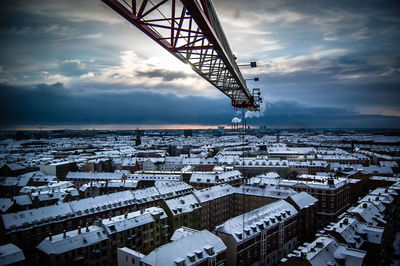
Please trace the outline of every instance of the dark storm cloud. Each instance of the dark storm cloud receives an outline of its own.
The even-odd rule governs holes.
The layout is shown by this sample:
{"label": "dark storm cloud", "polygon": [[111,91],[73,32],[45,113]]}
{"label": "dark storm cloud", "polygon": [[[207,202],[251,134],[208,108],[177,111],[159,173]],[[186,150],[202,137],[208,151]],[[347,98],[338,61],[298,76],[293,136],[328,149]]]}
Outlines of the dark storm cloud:
{"label": "dark storm cloud", "polygon": [[178,123],[202,123],[219,124],[231,120],[231,110],[227,99],[212,100],[202,97],[188,97],[182,98],[171,95],[163,95],[151,93],[138,93],[138,92],[119,94],[106,93],[93,95],[82,95],[72,96],[62,84],[44,85],[39,85],[35,88],[29,88],[11,87],[2,83],[0,87],[0,110],[1,116],[0,121],[2,125],[23,124],[52,123],[141,123],[157,124]]}
{"label": "dark storm cloud", "polygon": [[[186,97],[182,98],[171,95],[163,95],[151,93],[140,93],[112,94],[108,93],[92,95],[82,95],[72,96],[61,83],[49,85],[41,84],[33,88],[11,87],[5,84],[0,85],[0,124],[4,126],[21,125],[55,124],[94,123],[155,124],[229,124],[234,114],[227,99],[212,100],[202,97]],[[399,127],[400,119],[396,117],[371,115],[363,115],[351,110],[340,108],[314,107],[307,107],[297,102],[281,101],[270,104],[264,116],[259,119],[250,119],[249,121],[256,125],[298,127]]]}
{"label": "dark storm cloud", "polygon": [[294,101],[282,101],[270,104],[264,115],[258,119],[248,119],[251,123],[273,127],[302,127],[306,128],[310,127],[335,128],[341,127],[346,128],[398,128],[400,124],[400,118],[398,117],[378,115],[364,115],[350,109],[330,107],[313,106],[306,106]]}
{"label": "dark storm cloud", "polygon": [[171,81],[177,79],[187,78],[188,77],[192,76],[194,75],[187,74],[182,72],[166,70],[164,69],[153,69],[155,70],[145,71],[147,72],[141,71],[136,72],[136,75],[139,76],[143,76],[153,78],[162,78],[162,80],[167,81]]}

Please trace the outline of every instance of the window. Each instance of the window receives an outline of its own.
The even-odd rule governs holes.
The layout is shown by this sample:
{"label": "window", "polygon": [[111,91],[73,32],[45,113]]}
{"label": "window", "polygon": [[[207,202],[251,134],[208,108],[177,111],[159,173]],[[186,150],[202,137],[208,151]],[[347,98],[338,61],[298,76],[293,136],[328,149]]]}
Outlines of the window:
{"label": "window", "polygon": [[134,264],[135,264],[135,259],[133,257],[131,263]]}

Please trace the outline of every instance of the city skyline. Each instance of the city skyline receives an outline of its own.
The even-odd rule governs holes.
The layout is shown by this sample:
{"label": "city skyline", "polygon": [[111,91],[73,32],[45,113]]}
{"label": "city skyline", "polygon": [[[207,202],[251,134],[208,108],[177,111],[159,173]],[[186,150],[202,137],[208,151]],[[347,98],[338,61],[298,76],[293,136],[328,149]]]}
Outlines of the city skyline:
{"label": "city skyline", "polygon": [[[0,56],[0,124],[3,129],[46,126],[51,127],[94,125],[106,127],[111,125],[164,127],[169,124],[184,127],[229,125],[233,117],[242,115],[230,106],[229,99],[202,79],[187,66],[169,54],[100,1],[93,0],[82,3],[77,1],[45,1],[41,5],[19,1],[10,5],[1,3],[1,48],[3,52]],[[258,69],[242,69],[245,78],[259,77],[261,82],[248,81],[249,88],[260,87],[266,103],[261,114],[249,114],[248,124],[254,126],[285,127],[398,128],[400,124],[399,65],[400,22],[399,7],[394,1],[363,1],[362,6],[356,2],[337,1],[333,3],[282,1],[254,1],[244,4],[239,1],[228,2],[215,0],[214,5],[231,47],[239,62],[257,61]]]}

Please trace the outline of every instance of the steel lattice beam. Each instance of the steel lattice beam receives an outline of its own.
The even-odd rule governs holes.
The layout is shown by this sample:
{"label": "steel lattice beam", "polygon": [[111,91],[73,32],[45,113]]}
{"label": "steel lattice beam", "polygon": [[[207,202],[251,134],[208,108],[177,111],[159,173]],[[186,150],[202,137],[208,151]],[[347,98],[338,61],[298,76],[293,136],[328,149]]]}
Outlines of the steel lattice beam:
{"label": "steel lattice beam", "polygon": [[216,14],[210,0],[133,0],[129,3],[124,0],[101,0],[155,41],[175,56],[182,61],[191,65],[192,69],[230,98],[233,106],[253,110],[259,110],[259,102],[254,100],[254,96],[249,91],[237,65]]}

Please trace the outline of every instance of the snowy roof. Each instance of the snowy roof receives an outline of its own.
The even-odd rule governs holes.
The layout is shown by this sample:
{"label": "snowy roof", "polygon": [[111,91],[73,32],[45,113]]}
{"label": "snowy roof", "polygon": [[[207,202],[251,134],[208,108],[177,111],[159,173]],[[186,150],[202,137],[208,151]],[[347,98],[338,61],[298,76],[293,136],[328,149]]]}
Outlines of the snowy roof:
{"label": "snowy roof", "polygon": [[272,159],[268,160],[264,159],[246,158],[244,159],[242,158],[237,160],[236,159],[235,164],[236,166],[255,167],[275,168],[288,168],[289,163],[288,160],[276,160]]}
{"label": "snowy roof", "polygon": [[123,192],[118,192],[100,196],[81,199],[79,200],[71,201],[70,204],[72,209],[77,216],[92,214],[125,206],[134,204],[134,197],[130,191],[121,191]]}
{"label": "snowy roof", "polygon": [[297,192],[290,188],[285,187],[273,186],[260,187],[248,185],[242,185],[241,187],[237,188],[236,189],[236,193],[249,195],[262,197],[266,197],[280,199],[285,199],[292,195],[297,194],[295,193]]}
{"label": "snowy roof", "polygon": [[106,182],[106,186],[110,188],[136,188],[138,184],[138,181],[136,180],[111,180]]}
{"label": "snowy roof", "polygon": [[366,174],[393,174],[393,171],[391,167],[382,166],[374,165],[369,165],[371,166],[363,167],[363,173]]}
{"label": "snowy roof", "polygon": [[16,186],[18,183],[18,178],[16,177],[5,177],[7,178],[3,181],[1,185],[4,186]]}
{"label": "snowy roof", "polygon": [[36,175],[32,177],[32,181],[37,182],[49,182],[57,179],[57,177],[56,176],[46,175]]}
{"label": "snowy roof", "polygon": [[194,157],[190,157],[188,158],[184,158],[182,162],[182,164],[199,165],[212,165],[217,163],[217,162],[216,158],[208,158]]}
{"label": "snowy roof", "polygon": [[300,209],[303,209],[315,204],[316,203],[318,202],[318,199],[315,198],[309,194],[303,191],[304,192],[297,193],[291,196],[290,197]]}
{"label": "snowy roof", "polygon": [[398,193],[393,189],[389,187],[390,188],[385,187],[385,188],[380,187],[375,189],[369,193],[370,195],[385,196],[391,202],[393,201],[396,196],[397,198]]}
{"label": "snowy roof", "polygon": [[31,205],[32,203],[31,197],[28,195],[20,195],[18,196],[14,196],[13,199],[14,199],[16,204],[22,206]]}
{"label": "snowy roof", "polygon": [[398,163],[395,161],[379,161],[379,165],[385,167],[389,167],[393,168],[394,167],[398,167]]}
{"label": "snowy roof", "polygon": [[8,230],[14,230],[18,228],[28,228],[36,225],[40,223],[49,223],[57,219],[63,219],[69,217],[73,215],[73,211],[68,203],[59,203],[59,204],[33,209],[21,211],[15,213],[3,214],[2,217],[5,229]]}
{"label": "snowy roof", "polygon": [[114,233],[123,231],[156,221],[154,217],[158,217],[162,219],[167,217],[163,209],[156,207],[146,208],[144,211],[138,211],[132,212],[122,215],[112,217],[102,220],[102,224],[109,235]]}
{"label": "snowy roof", "polygon": [[181,180],[180,175],[173,174],[175,175],[167,174],[146,174],[136,173],[132,175],[131,176],[131,177],[127,179],[140,180],[153,181],[162,180],[169,181],[173,181],[173,180],[177,181]]}
{"label": "snowy roof", "polygon": [[381,212],[385,211],[386,207],[384,203],[386,201],[387,203],[387,198],[383,196],[379,196],[373,195],[368,194],[358,201],[359,203],[364,202],[372,202]]}
{"label": "snowy roof", "polygon": [[170,240],[172,241],[176,241],[183,238],[194,234],[200,231],[183,226],[179,228],[178,228],[173,234]]}
{"label": "snowy roof", "polygon": [[84,228],[80,229],[82,233],[78,233],[79,229],[71,231],[66,232],[64,238],[64,233],[58,234],[51,237],[51,239],[47,237],[36,247],[47,254],[59,254],[84,247],[92,245],[108,239],[107,235],[103,228],[98,226],[89,226],[88,231]]}
{"label": "snowy roof", "polygon": [[232,235],[236,242],[241,242],[246,239],[250,238],[258,234],[262,231],[271,227],[278,225],[282,221],[289,219],[298,214],[298,212],[292,205],[287,202],[283,200],[279,200],[249,212],[232,218],[228,220],[224,223],[216,227],[215,231]]}
{"label": "snowy roof", "polygon": [[149,202],[161,199],[161,197],[159,193],[155,187],[147,187],[149,188],[139,189],[131,191],[131,193],[137,203],[142,203]]}
{"label": "snowy roof", "polygon": [[195,196],[199,201],[201,203],[216,199],[216,198],[220,198],[235,193],[236,189],[231,186],[228,184],[222,184],[220,185],[211,187],[199,190],[195,190],[193,193]]}
{"label": "snowy roof", "polygon": [[360,250],[348,248],[345,244],[339,244],[335,238],[328,236],[320,236],[310,244],[305,247],[301,247],[299,255],[302,253],[305,254],[305,258],[314,266],[321,265],[341,265],[338,260],[344,260],[346,265],[350,265],[354,266],[359,265],[361,266],[364,258],[366,256],[366,252]]}
{"label": "snowy roof", "polygon": [[193,187],[182,181],[156,181],[154,185],[154,186],[158,191],[163,198],[170,198],[190,193],[193,189]]}
{"label": "snowy roof", "polygon": [[396,182],[400,181],[400,179],[398,177],[394,177],[380,176],[372,176],[368,179],[372,180],[385,181]]}
{"label": "snowy roof", "polygon": [[346,242],[346,243],[355,248],[360,248],[364,242],[368,242],[376,244],[381,244],[384,228],[367,225],[366,223],[360,223],[357,219],[352,217],[346,216],[339,221],[335,224],[327,226],[325,229],[327,231],[334,231],[341,235]]}
{"label": "snowy roof", "polygon": [[66,177],[66,179],[85,179],[102,180],[106,180],[121,179],[125,176],[124,175],[123,173],[114,173],[94,172],[69,172]]}
{"label": "snowy roof", "polygon": [[20,170],[25,169],[25,167],[19,164],[15,163],[7,163],[6,166],[12,171],[16,171]]}
{"label": "snowy roof", "polygon": [[0,265],[7,265],[20,262],[26,259],[25,258],[25,257],[22,250],[18,247],[11,243],[8,244],[0,246]]}
{"label": "snowy roof", "polygon": [[213,183],[218,184],[227,182],[240,179],[242,178],[242,174],[237,170],[233,170],[235,171],[231,171],[219,173],[193,173],[190,179],[191,184],[192,183]]}
{"label": "snowy roof", "polygon": [[385,224],[386,222],[384,219],[384,217],[378,208],[371,202],[362,202],[355,207],[353,207],[348,209],[348,213],[351,214],[357,214],[366,222],[370,225],[376,226],[380,223],[381,223]]}
{"label": "snowy roof", "polygon": [[116,248],[119,250],[123,251],[123,252],[134,256],[139,258],[143,258],[145,255],[137,251],[131,249],[127,247],[124,247],[120,248]]}
{"label": "snowy roof", "polygon": [[165,202],[167,206],[172,214],[173,215],[179,215],[183,213],[188,213],[200,208],[201,208],[201,206],[195,197],[191,194],[183,196],[177,198],[166,200]]}
{"label": "snowy roof", "polygon": [[335,188],[339,188],[343,186],[348,183],[349,183],[349,180],[345,178],[332,178],[333,183],[332,185],[328,185],[328,179],[331,177],[315,175],[302,174],[295,179],[282,179],[279,181],[279,185],[286,186],[294,186],[299,184],[303,184],[312,188],[329,189]]}
{"label": "snowy roof", "polygon": [[226,246],[220,238],[206,230],[202,230],[191,235],[169,243],[162,246],[154,250],[140,261],[150,265],[157,265],[157,262],[162,261],[162,265],[166,265],[176,266],[178,262],[185,263],[182,265],[190,265],[199,264],[204,261],[205,261],[219,253],[226,251]]}
{"label": "snowy roof", "polygon": [[0,211],[2,212],[6,212],[14,203],[14,201],[8,198],[0,198]]}

